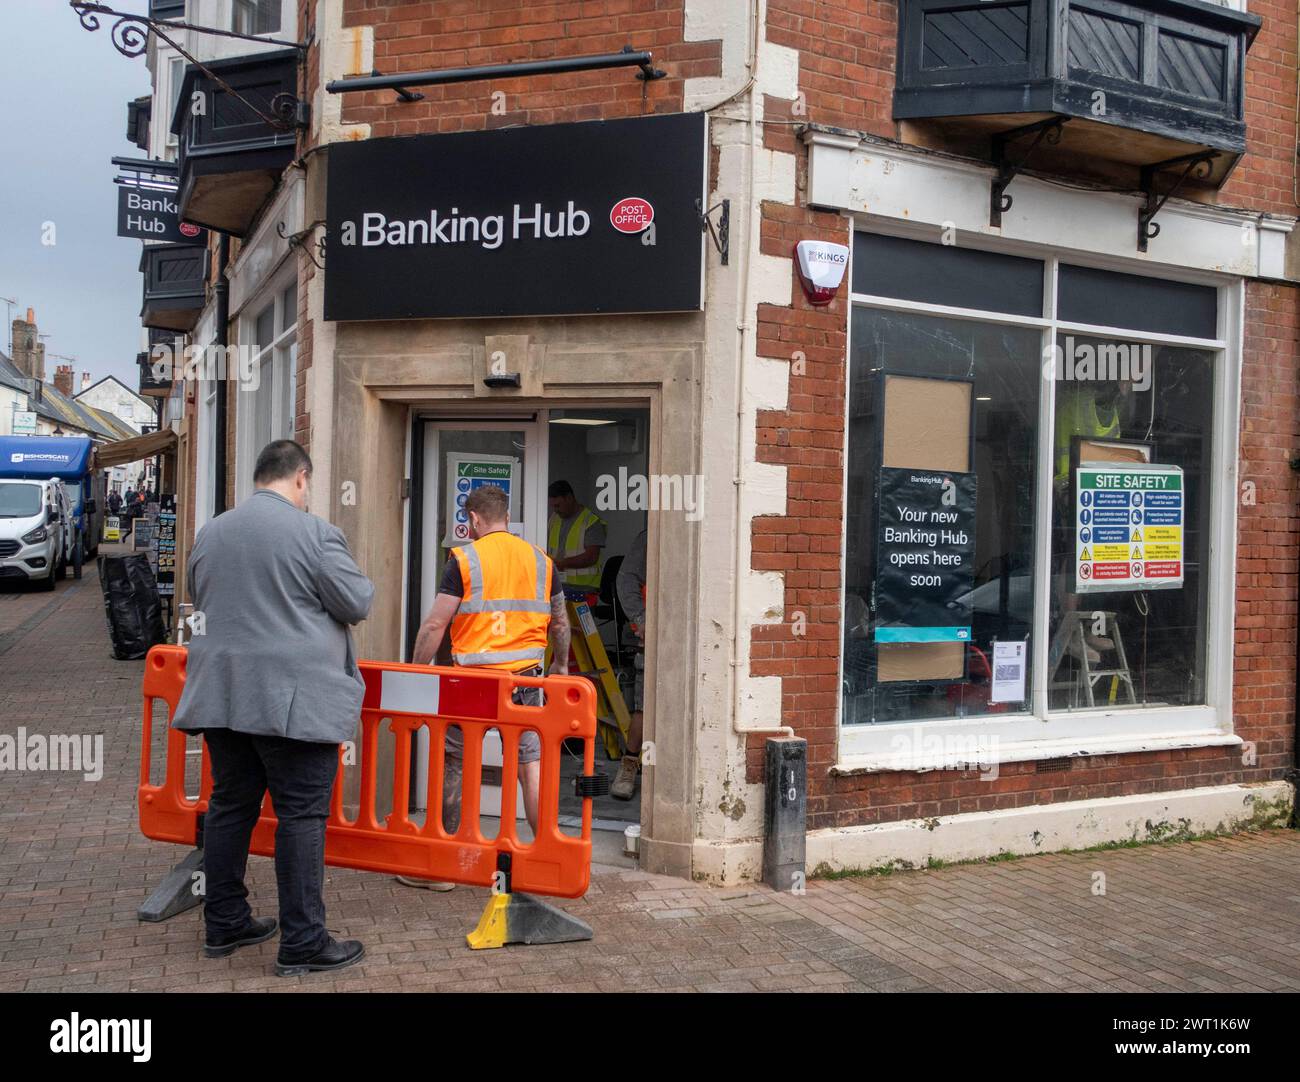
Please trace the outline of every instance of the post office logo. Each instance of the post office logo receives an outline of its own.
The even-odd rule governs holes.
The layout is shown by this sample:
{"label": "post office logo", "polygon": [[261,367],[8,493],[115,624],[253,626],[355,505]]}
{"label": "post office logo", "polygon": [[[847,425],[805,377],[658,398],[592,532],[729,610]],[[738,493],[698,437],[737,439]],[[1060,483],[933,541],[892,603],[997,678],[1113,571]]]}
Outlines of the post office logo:
{"label": "post office logo", "polygon": [[644,232],[654,221],[654,208],[648,200],[638,196],[628,196],[617,201],[610,212],[610,222],[615,229],[623,233],[631,234]]}

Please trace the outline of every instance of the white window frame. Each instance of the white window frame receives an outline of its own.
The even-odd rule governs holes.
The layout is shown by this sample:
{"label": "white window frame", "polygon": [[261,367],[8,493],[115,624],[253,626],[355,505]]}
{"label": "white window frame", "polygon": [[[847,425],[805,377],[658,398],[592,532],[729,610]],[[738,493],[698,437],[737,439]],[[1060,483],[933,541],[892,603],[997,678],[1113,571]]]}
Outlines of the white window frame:
{"label": "white window frame", "polygon": [[[293,0],[279,0],[280,12],[280,24],[277,28],[255,36],[260,37],[290,39],[296,37],[296,6]],[[224,0],[222,7],[222,18],[218,24],[231,31],[235,31],[235,21],[236,5],[235,0]]]}
{"label": "white window frame", "polygon": [[195,495],[195,533],[212,517],[215,491],[215,472],[217,425],[217,395],[226,391],[226,384],[219,380],[203,380],[198,383],[198,400]]}
{"label": "white window frame", "polygon": [[[839,678],[837,682],[838,772],[937,769],[977,761],[982,765],[1068,756],[1117,754],[1148,750],[1240,744],[1232,719],[1238,457],[1244,296],[1244,280],[1017,242],[963,235],[963,246],[1038,259],[1044,263],[1043,316],[1028,317],[850,293],[849,342],[853,310],[866,307],[1041,329],[1045,343],[1054,343],[1058,331],[1088,333],[1134,341],[1214,350],[1214,411],[1210,453],[1212,526],[1207,539],[1206,642],[1205,705],[1196,706],[1047,711],[1049,623],[1043,600],[1050,597],[1054,395],[1040,393],[1036,504],[1031,709],[1022,713],[849,725],[843,723],[844,613],[841,605]],[[1217,334],[1211,340],[1070,323],[1055,318],[1058,269],[1064,263],[1216,287],[1217,293]],[[935,230],[873,221],[863,232],[935,241]],[[841,532],[841,599],[846,595],[847,532]],[[844,462],[849,460],[849,396],[845,393]],[[847,500],[848,469],[844,470],[842,504]]]}
{"label": "white window frame", "polygon": [[[289,286],[296,284],[296,266],[291,260],[287,267],[259,292],[260,303],[247,303],[239,319],[240,364],[251,364],[249,371],[257,371],[259,375],[256,389],[244,386],[241,380],[237,401],[237,448],[236,503],[241,501],[253,491],[252,475],[257,455],[261,449],[261,438],[253,429],[259,397],[265,393],[271,396],[271,439],[293,438],[295,433],[297,372],[297,292],[293,312],[285,312],[284,293]],[[273,332],[271,344],[263,346],[255,341],[256,323],[270,307],[273,312]],[[288,409],[288,431],[282,431],[277,425]]]}
{"label": "white window frame", "polygon": [[177,54],[169,54],[166,60],[167,78],[165,93],[166,113],[160,120],[166,132],[165,145],[170,148],[176,148],[178,144],[178,135],[171,128],[174,110],[179,100],[180,88],[183,83],[186,64],[185,58]]}

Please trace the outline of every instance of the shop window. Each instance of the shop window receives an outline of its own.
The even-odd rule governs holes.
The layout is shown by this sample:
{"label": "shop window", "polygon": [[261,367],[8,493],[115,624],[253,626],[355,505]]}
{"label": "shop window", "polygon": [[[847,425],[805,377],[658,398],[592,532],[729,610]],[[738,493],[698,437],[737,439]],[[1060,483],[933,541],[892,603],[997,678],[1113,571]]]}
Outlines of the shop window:
{"label": "shop window", "polygon": [[281,28],[281,0],[233,0],[232,30],[237,33],[253,35],[259,35],[279,32]]}
{"label": "shop window", "polygon": [[247,349],[248,383],[241,390],[239,408],[240,452],[246,467],[239,471],[239,499],[251,491],[252,464],[262,447],[273,440],[293,438],[296,400],[296,281],[276,289],[271,300],[242,322]]}
{"label": "shop window", "polygon": [[[982,714],[992,710],[988,672],[994,642],[1025,642],[1032,637],[1033,602],[1034,468],[1038,437],[1041,349],[1038,330],[920,314],[862,308],[854,312],[849,420],[844,669],[844,719],[847,723],[889,721]],[[889,373],[920,379],[922,396],[942,390],[946,380],[969,380],[969,431],[933,430],[925,414],[906,416],[897,422],[918,445],[917,474],[940,460],[927,458],[926,444],[937,444],[940,454],[956,440],[974,447],[965,460],[975,479],[975,500],[951,523],[891,521],[892,534],[882,534],[877,512],[882,499],[890,503],[906,499],[882,488],[882,470],[892,469],[882,446]],[[970,612],[958,626],[970,626],[970,636],[939,648],[915,640],[884,644],[884,652],[906,668],[914,654],[917,669],[891,672],[877,637],[876,613],[889,601],[894,609],[908,607],[911,597],[884,598],[883,591],[911,593],[910,582],[950,574],[951,564],[908,563],[914,554],[943,549],[941,532],[967,533],[972,544],[947,546],[964,557],[966,581],[948,592]]]}
{"label": "shop window", "polygon": [[[1206,603],[1214,368],[1211,351],[1059,333],[1055,388],[1055,430],[1053,458],[1051,639],[1049,653],[1049,705],[1053,710],[1134,705],[1191,705],[1205,702]],[[1086,363],[1093,368],[1086,378],[1077,378]],[[1090,474],[1088,461],[1106,463]]]}
{"label": "shop window", "polygon": [[[1050,720],[1093,710],[1094,721],[1137,708],[1203,708],[1211,702],[1213,588],[1230,590],[1230,578],[1213,572],[1210,538],[1233,508],[1213,482],[1215,412],[1226,408],[1217,287],[862,233],[855,239],[847,430],[842,719],[846,726],[1004,715]],[[1015,739],[1047,739],[1047,730]]]}

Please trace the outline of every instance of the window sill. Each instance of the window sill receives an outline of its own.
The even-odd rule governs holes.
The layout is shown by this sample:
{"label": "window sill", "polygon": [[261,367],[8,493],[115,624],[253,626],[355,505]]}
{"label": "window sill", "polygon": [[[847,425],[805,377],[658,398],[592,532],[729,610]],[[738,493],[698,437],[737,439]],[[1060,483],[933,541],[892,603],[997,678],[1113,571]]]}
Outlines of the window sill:
{"label": "window sill", "polygon": [[1241,745],[1241,738],[1219,726],[1212,707],[1145,711],[1140,714],[1118,711],[1067,715],[1045,723],[1029,715],[985,719],[841,727],[838,759],[828,773],[837,776],[896,771],[925,772],[942,769],[982,769],[1002,763],[1112,755],[1200,747]]}

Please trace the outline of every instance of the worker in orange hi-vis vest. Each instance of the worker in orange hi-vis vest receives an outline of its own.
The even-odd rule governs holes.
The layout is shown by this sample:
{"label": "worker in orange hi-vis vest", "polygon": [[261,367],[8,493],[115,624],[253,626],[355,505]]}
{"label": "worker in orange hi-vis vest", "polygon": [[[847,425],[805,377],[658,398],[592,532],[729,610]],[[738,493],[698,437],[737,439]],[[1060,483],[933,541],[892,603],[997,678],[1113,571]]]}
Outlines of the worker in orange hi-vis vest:
{"label": "worker in orange hi-vis vest", "polygon": [[[502,488],[490,484],[471,491],[464,505],[473,543],[453,549],[441,577],[435,601],[417,633],[412,662],[432,665],[450,626],[452,659],[458,665],[500,669],[526,676],[543,676],[548,636],[553,647],[552,673],[568,674],[570,635],[563,585],[551,559],[537,547],[509,533],[509,498]],[[459,729],[451,726],[446,733],[442,812],[444,829],[452,833],[459,827],[463,765],[463,740]],[[536,833],[540,772],[540,743],[537,733],[529,730],[519,737],[519,761],[525,816]],[[512,698],[520,705],[541,705],[541,688],[516,688]],[[450,891],[454,884],[398,876],[403,884]]]}

